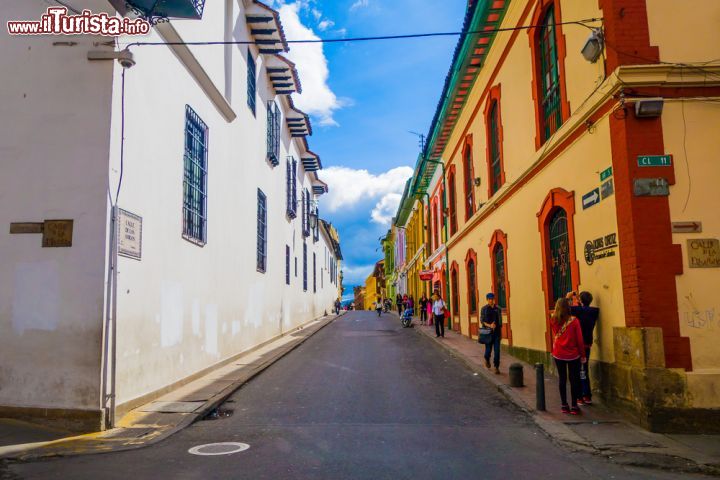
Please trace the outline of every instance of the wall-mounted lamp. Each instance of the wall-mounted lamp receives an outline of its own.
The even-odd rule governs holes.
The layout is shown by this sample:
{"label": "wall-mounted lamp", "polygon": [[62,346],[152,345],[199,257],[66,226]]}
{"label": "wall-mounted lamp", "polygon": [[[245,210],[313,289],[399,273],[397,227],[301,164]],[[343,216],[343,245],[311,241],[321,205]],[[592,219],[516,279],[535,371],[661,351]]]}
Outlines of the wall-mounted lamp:
{"label": "wall-mounted lamp", "polygon": [[596,62],[602,53],[604,41],[602,30],[598,28],[594,28],[581,50],[583,57],[588,61],[592,63]]}
{"label": "wall-mounted lamp", "polygon": [[312,200],[310,205],[309,218],[309,225],[312,230],[316,229],[318,224],[318,204],[316,200]]}
{"label": "wall-mounted lamp", "polygon": [[481,178],[479,177],[477,177],[473,179],[473,182],[476,187],[479,187],[481,184]]}
{"label": "wall-mounted lamp", "polygon": [[639,118],[651,118],[658,117],[662,114],[664,103],[664,99],[659,97],[657,98],[649,98],[635,101],[635,115]]}

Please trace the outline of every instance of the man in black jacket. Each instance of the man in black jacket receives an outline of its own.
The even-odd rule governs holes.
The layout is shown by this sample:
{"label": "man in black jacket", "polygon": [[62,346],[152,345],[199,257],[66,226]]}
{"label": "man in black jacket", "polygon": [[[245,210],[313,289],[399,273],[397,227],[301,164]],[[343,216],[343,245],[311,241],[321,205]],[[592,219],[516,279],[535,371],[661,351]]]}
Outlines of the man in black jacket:
{"label": "man in black jacket", "polygon": [[480,317],[481,327],[492,328],[492,338],[490,342],[485,345],[485,364],[487,368],[491,368],[490,359],[491,354],[494,349],[494,355],[493,362],[495,369],[495,373],[499,375],[500,353],[500,348],[502,320],[502,314],[501,310],[495,303],[495,295],[491,292],[486,295],[487,304],[481,308]]}
{"label": "man in black jacket", "polygon": [[593,332],[599,316],[599,308],[590,306],[593,300],[593,296],[588,291],[582,291],[578,296],[576,292],[571,292],[566,296],[572,302],[571,314],[579,320],[581,327],[585,348],[585,355],[588,361],[581,365],[581,397],[578,401],[579,404],[592,405],[592,390],[589,377],[589,361],[591,349],[593,342]]}

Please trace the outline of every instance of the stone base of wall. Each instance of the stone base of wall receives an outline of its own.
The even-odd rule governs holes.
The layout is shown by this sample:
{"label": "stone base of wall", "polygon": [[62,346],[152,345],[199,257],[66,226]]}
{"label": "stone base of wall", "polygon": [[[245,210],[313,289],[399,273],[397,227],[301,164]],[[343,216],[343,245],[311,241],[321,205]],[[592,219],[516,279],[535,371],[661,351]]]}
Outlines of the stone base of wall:
{"label": "stone base of wall", "polygon": [[0,405],[0,417],[15,419],[50,427],[65,430],[79,434],[97,432],[105,429],[105,413],[101,410],[89,410],[45,408],[6,406]]}
{"label": "stone base of wall", "polygon": [[[590,375],[594,394],[603,400],[605,405],[648,430],[660,433],[695,433],[720,434],[720,408],[698,408],[693,406],[687,383],[687,376],[683,369],[670,369],[665,367],[662,334],[662,330],[654,328],[614,328],[615,363],[590,361]],[[550,353],[516,346],[503,345],[503,351],[530,364],[542,363],[548,372],[557,373]]]}

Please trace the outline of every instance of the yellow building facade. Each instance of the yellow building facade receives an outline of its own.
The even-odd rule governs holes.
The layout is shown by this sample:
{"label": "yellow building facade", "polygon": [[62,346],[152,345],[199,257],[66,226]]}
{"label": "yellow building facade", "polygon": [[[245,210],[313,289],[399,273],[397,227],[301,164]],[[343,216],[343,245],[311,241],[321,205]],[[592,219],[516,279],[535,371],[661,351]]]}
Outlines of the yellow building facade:
{"label": "yellow building facade", "polygon": [[707,19],[720,17],[720,2],[701,0],[691,9],[679,2],[638,0],[586,2],[570,0],[471,1],[464,27],[468,33],[458,47],[423,158],[416,168],[410,193],[421,198],[441,161],[447,190],[448,250],[451,313],[462,334],[476,339],[480,310],[487,292],[495,292],[505,317],[503,348],[519,358],[551,364],[549,314],[556,300],[571,291],[589,290],[601,312],[591,356],[596,391],[653,430],[682,431],[694,428],[720,432],[720,325],[715,285],[720,284],[720,201],[716,185],[720,177],[720,136],[715,133],[720,122],[720,64],[707,61],[720,58],[720,30]]}

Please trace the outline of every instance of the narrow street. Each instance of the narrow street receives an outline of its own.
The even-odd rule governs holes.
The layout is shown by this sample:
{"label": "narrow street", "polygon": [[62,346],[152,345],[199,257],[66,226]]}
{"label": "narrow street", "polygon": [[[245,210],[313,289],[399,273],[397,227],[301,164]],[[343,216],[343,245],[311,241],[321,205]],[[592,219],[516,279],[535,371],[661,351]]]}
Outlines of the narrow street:
{"label": "narrow street", "polygon": [[[12,464],[0,477],[36,479],[64,478],[281,479],[347,479],[594,478],[689,478],[693,476],[623,467],[600,458],[567,452],[547,439],[524,414],[511,405],[487,383],[415,331],[401,328],[397,316],[385,314],[379,319],[374,312],[358,311],[342,316],[235,393],[222,407],[233,415],[199,422],[154,447],[121,453],[67,458],[27,464]],[[198,456],[187,453],[192,447],[217,442],[244,442],[251,448],[231,455]]]}

